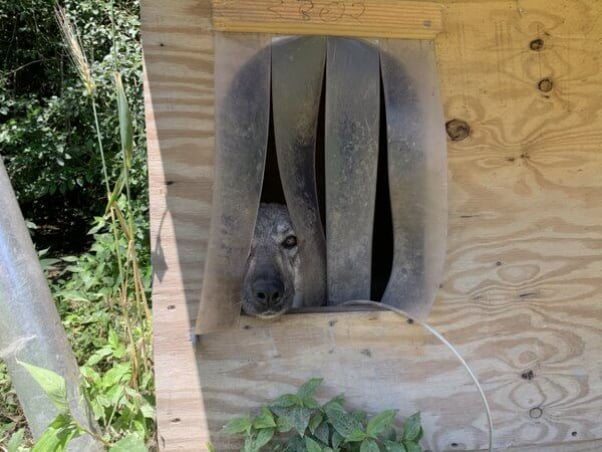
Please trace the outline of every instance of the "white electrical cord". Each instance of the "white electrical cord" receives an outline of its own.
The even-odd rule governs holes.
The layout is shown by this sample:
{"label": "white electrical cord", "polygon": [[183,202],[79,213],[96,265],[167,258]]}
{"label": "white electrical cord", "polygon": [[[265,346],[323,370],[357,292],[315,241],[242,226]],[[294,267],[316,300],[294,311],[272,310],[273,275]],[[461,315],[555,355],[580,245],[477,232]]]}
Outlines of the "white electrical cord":
{"label": "white electrical cord", "polygon": [[476,376],[464,359],[453,345],[441,334],[428,324],[419,320],[414,318],[404,311],[389,305],[367,300],[349,300],[339,306],[354,305],[361,305],[370,306],[393,312],[401,316],[412,320],[420,325],[433,335],[449,349],[456,357],[467,371],[477,388],[485,408],[488,421],[489,433],[489,452],[493,452],[493,434],[494,428],[490,408],[484,392]]}

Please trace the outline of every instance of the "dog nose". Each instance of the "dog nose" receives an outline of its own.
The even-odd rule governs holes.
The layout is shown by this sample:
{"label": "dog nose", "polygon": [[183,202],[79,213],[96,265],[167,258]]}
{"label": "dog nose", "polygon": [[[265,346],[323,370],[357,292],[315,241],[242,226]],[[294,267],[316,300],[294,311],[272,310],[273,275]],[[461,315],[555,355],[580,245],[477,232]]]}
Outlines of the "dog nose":
{"label": "dog nose", "polygon": [[268,308],[275,307],[281,303],[284,293],[284,288],[282,282],[275,280],[258,280],[253,285],[253,291],[255,299],[258,303]]}

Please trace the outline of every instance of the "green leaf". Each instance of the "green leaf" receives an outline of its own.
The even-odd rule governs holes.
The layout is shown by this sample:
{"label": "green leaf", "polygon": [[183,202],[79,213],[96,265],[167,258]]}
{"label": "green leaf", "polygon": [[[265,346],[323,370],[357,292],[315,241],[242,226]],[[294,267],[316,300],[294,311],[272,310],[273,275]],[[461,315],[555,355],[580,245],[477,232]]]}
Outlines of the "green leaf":
{"label": "green leaf", "polygon": [[398,437],[397,430],[392,426],[391,426],[383,432],[379,437],[384,440],[396,441]]}
{"label": "green leaf", "polygon": [[374,440],[370,439],[366,439],[361,443],[360,452],[380,452],[378,445]]}
{"label": "green leaf", "polygon": [[368,435],[375,438],[381,434],[390,427],[396,415],[396,410],[386,410],[379,414],[374,417],[368,422],[366,431]]}
{"label": "green leaf", "polygon": [[308,452],[322,452],[322,448],[317,442],[310,438],[310,437],[306,436],[305,439],[305,443],[307,451]]}
{"label": "green leaf", "polygon": [[295,435],[287,440],[285,444],[284,450],[287,452],[306,452],[306,447],[305,442],[303,438],[297,435]]}
{"label": "green leaf", "polygon": [[273,405],[276,407],[284,408],[288,408],[296,406],[302,406],[302,399],[294,394],[284,394],[275,401]]}
{"label": "green leaf", "polygon": [[278,416],[276,420],[276,428],[279,433],[282,433],[289,432],[294,426],[290,417],[286,415],[282,415],[284,416]]}
{"label": "green leaf", "polygon": [[47,428],[32,448],[32,452],[58,452],[63,450],[60,446],[60,439],[57,434],[57,430],[53,428]]}
{"label": "green leaf", "polygon": [[230,420],[224,427],[225,433],[230,434],[237,434],[245,432],[249,433],[252,427],[252,420],[247,416],[241,417]]}
{"label": "green leaf", "polygon": [[322,410],[325,411],[329,407],[335,406],[338,407],[343,408],[343,404],[345,400],[343,395],[342,394],[335,397],[326,403],[322,406]]}
{"label": "green leaf", "polygon": [[323,422],[315,431],[314,436],[325,444],[329,444],[330,442],[330,429],[327,423]]}
{"label": "green leaf", "polygon": [[302,400],[302,402],[303,406],[307,408],[314,409],[319,409],[320,407],[319,403],[312,397],[307,397]]}
{"label": "green leaf", "polygon": [[413,441],[417,443],[422,437],[423,433],[421,425],[420,413],[419,412],[405,419],[404,425],[403,436],[402,435],[403,440]]}
{"label": "green leaf", "polygon": [[86,366],[93,366],[112,354],[112,351],[110,347],[106,346],[98,350],[92,355],[90,356],[86,362]]}
{"label": "green leaf", "polygon": [[253,421],[253,427],[256,429],[260,429],[271,428],[276,427],[276,423],[274,420],[273,414],[265,407],[262,407],[261,412]]}
{"label": "green leaf", "polygon": [[144,400],[139,407],[140,412],[143,416],[145,418],[150,419],[154,419],[156,414],[155,411],[154,407],[150,404]]}
{"label": "green leaf", "polygon": [[43,390],[58,410],[59,412],[64,413],[69,412],[69,405],[67,395],[66,383],[63,377],[49,370],[19,361],[19,362],[28,372]]}
{"label": "green leaf", "polygon": [[351,415],[352,417],[357,420],[361,423],[364,424],[367,418],[367,413],[364,411],[355,411],[351,413]]}
{"label": "green leaf", "polygon": [[53,270],[55,269],[54,265],[62,261],[60,259],[52,258],[41,258],[43,259],[39,259],[40,265],[42,269],[42,270],[46,271],[47,270]]}
{"label": "green leaf", "polygon": [[293,424],[298,433],[302,436],[304,436],[309,423],[312,412],[312,410],[305,408],[301,408],[297,407],[292,409],[290,417]]}
{"label": "green leaf", "polygon": [[12,435],[7,445],[7,452],[17,452],[19,447],[22,443],[25,431],[24,427]]}
{"label": "green leaf", "polygon": [[349,442],[357,442],[362,441],[367,438],[367,434],[361,429],[358,429],[354,431],[345,439]]}
{"label": "green leaf", "polygon": [[131,166],[133,145],[133,125],[132,118],[120,73],[115,73],[115,83],[117,94],[118,114],[122,149],[125,162],[127,169],[129,170]]}
{"label": "green leaf", "polygon": [[338,433],[339,432],[347,441],[352,436],[357,439],[360,435],[357,434],[358,431],[363,433],[363,425],[356,419],[345,411],[339,403],[331,403],[325,409],[329,421]]}
{"label": "green leaf", "polygon": [[394,441],[386,440],[384,442],[385,448],[387,452],[407,452],[407,450],[405,446]]}
{"label": "green leaf", "polygon": [[114,329],[111,328],[108,333],[108,343],[111,347],[113,349],[119,348],[120,344],[120,341],[119,336]]}
{"label": "green leaf", "polygon": [[251,436],[247,436],[243,444],[243,449],[242,447],[241,452],[257,452],[258,450],[255,446],[255,438]]}
{"label": "green leaf", "polygon": [[60,413],[47,428],[32,449],[32,452],[46,452],[50,451],[55,452],[66,452],[67,446],[72,439],[78,436],[82,433],[78,425],[73,420],[69,414],[64,413]]}
{"label": "green leaf", "polygon": [[111,209],[115,204],[122,193],[125,186],[126,181],[127,177],[127,172],[123,168],[116,182],[108,200],[106,205],[104,214],[107,215]]}
{"label": "green leaf", "polygon": [[258,432],[258,433],[256,437],[253,442],[253,443],[255,450],[259,450],[271,440],[274,434],[275,430],[273,429],[263,429]]}
{"label": "green leaf", "polygon": [[78,261],[78,257],[76,256],[63,256],[61,259],[66,262],[71,263],[77,262]]}
{"label": "green leaf", "polygon": [[143,439],[137,433],[133,433],[126,436],[115,443],[109,450],[111,452],[149,452],[145,444]]}
{"label": "green leaf", "polygon": [[312,434],[313,434],[318,427],[323,421],[323,417],[322,413],[318,412],[311,417],[311,419],[309,425],[309,429]]}
{"label": "green leaf", "polygon": [[310,398],[314,396],[318,388],[321,384],[323,380],[322,378],[312,378],[307,382],[300,387],[297,393],[297,395],[302,399]]}
{"label": "green leaf", "polygon": [[407,452],[422,452],[422,447],[417,443],[413,441],[409,441],[404,440],[403,443],[405,447]]}
{"label": "green leaf", "polygon": [[[11,430],[15,427],[16,423],[14,422],[9,422],[5,424],[0,424],[0,436],[2,436],[7,432]],[[6,381],[3,377],[5,376],[1,375],[0,376],[0,383],[6,383]]]}

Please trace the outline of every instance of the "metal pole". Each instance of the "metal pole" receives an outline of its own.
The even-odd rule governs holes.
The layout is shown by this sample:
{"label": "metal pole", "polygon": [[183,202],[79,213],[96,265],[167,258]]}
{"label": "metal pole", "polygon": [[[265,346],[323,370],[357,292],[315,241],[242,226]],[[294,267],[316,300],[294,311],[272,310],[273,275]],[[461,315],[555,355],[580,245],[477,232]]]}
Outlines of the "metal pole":
{"label": "metal pole", "polygon": [[[41,388],[17,360],[50,370],[62,376],[66,381],[71,411],[77,422],[89,429],[96,430],[96,426],[79,388],[80,374],[74,355],[70,347],[28,231],[4,166],[0,158],[0,358],[6,362],[11,379],[33,435],[37,439],[58,414],[57,410]],[[72,441],[69,450],[92,451],[103,450],[89,434]]]}

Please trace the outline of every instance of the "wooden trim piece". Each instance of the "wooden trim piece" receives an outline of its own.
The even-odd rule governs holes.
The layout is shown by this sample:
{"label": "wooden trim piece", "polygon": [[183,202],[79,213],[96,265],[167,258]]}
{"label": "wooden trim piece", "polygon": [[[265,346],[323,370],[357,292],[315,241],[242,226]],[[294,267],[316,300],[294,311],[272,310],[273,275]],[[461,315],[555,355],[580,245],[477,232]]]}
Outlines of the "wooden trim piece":
{"label": "wooden trim piece", "polygon": [[420,39],[433,39],[442,29],[442,7],[438,3],[394,0],[300,0],[213,0],[213,28],[218,31],[271,33],[276,34],[348,36],[363,37]]}

